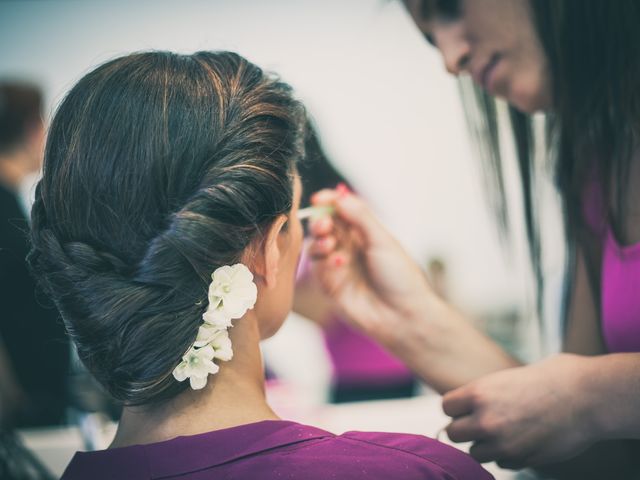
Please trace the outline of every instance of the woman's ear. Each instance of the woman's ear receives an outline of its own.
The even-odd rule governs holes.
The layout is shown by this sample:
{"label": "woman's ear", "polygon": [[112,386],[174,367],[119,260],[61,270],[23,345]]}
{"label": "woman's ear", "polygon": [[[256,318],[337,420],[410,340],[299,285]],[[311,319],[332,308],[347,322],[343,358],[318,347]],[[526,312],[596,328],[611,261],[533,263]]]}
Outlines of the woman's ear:
{"label": "woman's ear", "polygon": [[261,244],[257,248],[257,255],[254,256],[253,262],[253,267],[254,273],[262,279],[269,290],[276,286],[280,259],[281,254],[278,240],[284,226],[287,221],[286,215],[281,215],[272,223],[262,240]]}

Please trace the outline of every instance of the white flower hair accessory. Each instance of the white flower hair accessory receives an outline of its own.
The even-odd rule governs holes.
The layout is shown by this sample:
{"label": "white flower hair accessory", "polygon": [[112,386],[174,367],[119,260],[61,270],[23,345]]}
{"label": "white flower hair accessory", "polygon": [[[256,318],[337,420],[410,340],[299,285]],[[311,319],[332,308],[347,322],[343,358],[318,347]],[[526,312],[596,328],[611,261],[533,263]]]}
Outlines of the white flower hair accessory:
{"label": "white flower hair accessory", "polygon": [[257,296],[257,288],[253,280],[253,275],[245,265],[239,263],[232,266],[223,266],[215,270],[212,275],[212,281],[208,290],[209,307],[203,316],[206,323],[223,328],[231,327],[231,320],[241,318],[255,303]]}
{"label": "white flower hair accessory", "polygon": [[173,375],[176,380],[181,382],[189,378],[191,388],[195,390],[204,388],[207,383],[208,375],[217,373],[220,367],[213,362],[215,358],[221,361],[229,361],[234,356],[228,330],[232,325],[232,320],[241,318],[248,310],[254,307],[257,297],[257,287],[253,280],[253,275],[245,265],[239,263],[234,265],[220,267],[213,272],[212,279],[208,292],[209,305],[203,316],[204,323],[199,327],[197,338],[194,343],[183,356],[181,362],[173,371]]}

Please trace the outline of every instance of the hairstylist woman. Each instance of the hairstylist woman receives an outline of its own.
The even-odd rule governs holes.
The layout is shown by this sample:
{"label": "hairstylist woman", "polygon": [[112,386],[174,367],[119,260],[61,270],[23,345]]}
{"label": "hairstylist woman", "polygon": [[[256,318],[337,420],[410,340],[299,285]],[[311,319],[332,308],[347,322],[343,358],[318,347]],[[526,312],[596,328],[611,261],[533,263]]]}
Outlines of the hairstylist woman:
{"label": "hairstylist woman", "polygon": [[480,461],[496,460],[506,467],[541,466],[565,462],[549,470],[561,478],[633,478],[633,442],[621,439],[640,439],[640,188],[640,19],[640,2],[629,0],[431,0],[407,0],[407,7],[424,36],[441,51],[446,69],[454,75],[469,74],[482,90],[509,101],[525,195],[526,217],[534,267],[540,277],[538,236],[532,211],[529,113],[544,111],[551,123],[557,186],[562,199],[570,257],[564,345],[565,353],[530,366],[522,366],[488,338],[476,331],[461,313],[435,295],[416,265],[356,196],[344,191],[322,191],[313,198],[316,204],[335,203],[338,215],[315,221],[312,227],[316,239],[311,248],[322,283],[344,309],[350,319],[411,366],[427,382],[444,394],[444,411],[453,418],[447,432],[453,441],[472,441],[471,454]]}

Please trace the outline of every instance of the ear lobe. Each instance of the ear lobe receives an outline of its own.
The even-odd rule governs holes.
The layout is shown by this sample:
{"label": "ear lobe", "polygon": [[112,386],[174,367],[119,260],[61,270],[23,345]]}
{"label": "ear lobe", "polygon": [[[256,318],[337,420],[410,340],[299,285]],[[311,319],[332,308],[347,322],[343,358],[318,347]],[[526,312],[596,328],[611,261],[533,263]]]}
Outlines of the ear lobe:
{"label": "ear lobe", "polygon": [[258,256],[255,263],[254,271],[261,276],[268,289],[272,289],[276,286],[280,259],[281,254],[278,239],[283,227],[287,220],[286,216],[282,215],[275,220],[268,229],[259,249]]}

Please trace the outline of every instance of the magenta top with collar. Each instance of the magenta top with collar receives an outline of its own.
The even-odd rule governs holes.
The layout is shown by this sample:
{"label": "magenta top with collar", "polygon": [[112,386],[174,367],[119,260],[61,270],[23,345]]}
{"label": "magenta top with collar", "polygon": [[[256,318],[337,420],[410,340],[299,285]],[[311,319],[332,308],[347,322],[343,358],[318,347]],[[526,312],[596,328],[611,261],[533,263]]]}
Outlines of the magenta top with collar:
{"label": "magenta top with collar", "polygon": [[339,436],[319,429],[288,421],[264,421],[197,435],[180,437],[153,444],[139,445],[94,452],[77,452],[63,475],[62,480],[163,479],[212,480],[306,480],[353,479],[388,480],[393,479],[414,480],[488,480],[494,478],[468,455],[454,448],[423,436],[404,434],[349,432]]}
{"label": "magenta top with collar", "polygon": [[602,330],[607,349],[610,353],[631,352],[640,352],[640,243],[624,246],[619,243],[613,231],[608,223],[602,191],[598,182],[594,181],[589,186],[585,196],[585,215],[587,223],[602,240],[602,258],[600,287],[601,303],[601,314]]}

